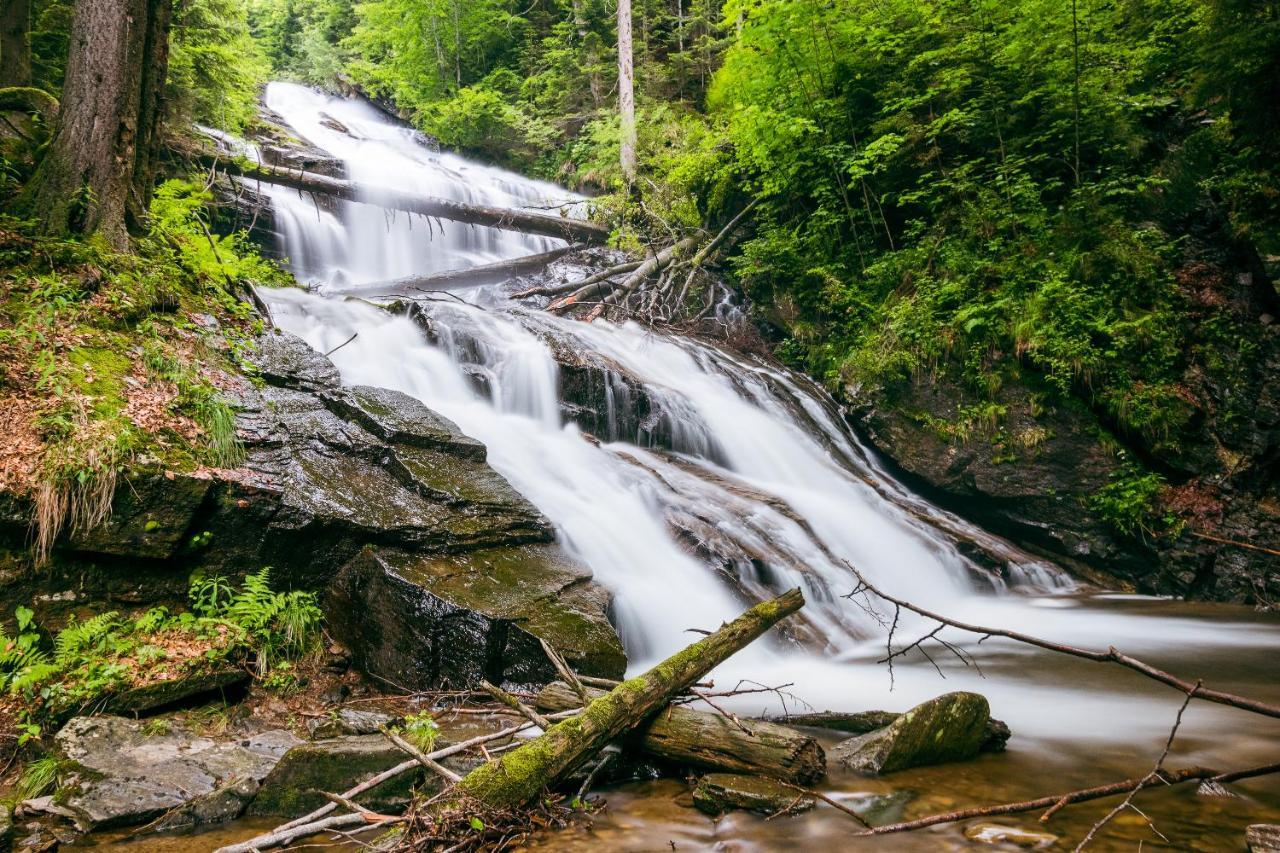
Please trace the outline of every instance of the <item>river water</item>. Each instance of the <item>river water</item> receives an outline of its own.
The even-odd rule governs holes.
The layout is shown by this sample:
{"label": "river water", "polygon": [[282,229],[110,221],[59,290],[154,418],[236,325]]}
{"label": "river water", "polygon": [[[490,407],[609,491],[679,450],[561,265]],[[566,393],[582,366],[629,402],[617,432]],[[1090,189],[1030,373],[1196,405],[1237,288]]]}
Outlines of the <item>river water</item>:
{"label": "river water", "polygon": [[[1027,798],[1146,773],[1159,754],[1183,697],[1132,673],[1006,643],[948,631],[941,635],[972,653],[975,667],[934,648],[935,667],[919,655],[881,666],[888,613],[842,597],[856,586],[849,564],[886,591],[965,621],[1009,628],[1092,648],[1111,646],[1215,687],[1280,701],[1280,620],[1239,607],[1190,604],[1080,589],[1064,573],[911,494],[867,453],[820,388],[773,365],[633,325],[560,319],[507,300],[500,285],[467,289],[422,302],[436,334],[350,294],[377,293],[379,283],[406,275],[449,270],[546,251],[560,241],[386,211],[376,205],[379,187],[488,204],[581,212],[583,200],[562,189],[425,148],[414,134],[363,102],[328,97],[293,84],[270,85],[265,101],[303,139],[343,160],[349,177],[368,188],[368,202],[342,202],[329,211],[289,190],[267,187],[285,258],[311,289],[264,292],[275,322],[325,352],[340,347],[331,357],[347,382],[396,388],[419,398],[488,446],[490,462],[555,523],[561,541],[614,594],[616,622],[635,670],[689,643],[689,628],[711,629],[756,599],[800,585],[809,603],[791,642],[757,643],[713,674],[722,688],[744,680],[787,687],[791,710],[903,710],[930,696],[962,688],[982,692],[1015,733],[1005,754],[872,780],[835,774],[823,784],[837,798],[909,788],[908,818],[951,807]],[[546,838],[547,849],[776,849],[807,840],[829,849],[849,847],[853,824],[830,808],[770,821],[738,814],[714,822],[689,808],[683,783],[663,781],[623,785],[608,793],[609,809],[587,829]],[[1261,780],[1238,785],[1238,798],[1201,798],[1190,788],[1143,794],[1137,802],[1167,842],[1135,811],[1120,815],[1094,849],[1238,849],[1247,823],[1280,819],[1280,783]],[[1197,763],[1226,769],[1280,759],[1280,722],[1197,702],[1188,711],[1167,765]],[[629,428],[625,385],[610,385],[616,410],[605,435],[587,436],[562,415],[556,352],[584,353],[613,365],[660,405],[661,423]],[[876,840],[889,849],[948,849],[967,845],[960,826]],[[1046,827],[1073,843],[1112,805],[1108,801],[1066,809]],[[734,702],[742,712],[781,711],[777,698],[757,693]],[[956,540],[974,542],[1001,567],[994,572],[965,557]],[[921,624],[903,618],[898,639],[919,636]],[[1034,815],[1000,819],[1001,824],[1035,827]],[[692,538],[705,546],[696,558],[687,546]]]}

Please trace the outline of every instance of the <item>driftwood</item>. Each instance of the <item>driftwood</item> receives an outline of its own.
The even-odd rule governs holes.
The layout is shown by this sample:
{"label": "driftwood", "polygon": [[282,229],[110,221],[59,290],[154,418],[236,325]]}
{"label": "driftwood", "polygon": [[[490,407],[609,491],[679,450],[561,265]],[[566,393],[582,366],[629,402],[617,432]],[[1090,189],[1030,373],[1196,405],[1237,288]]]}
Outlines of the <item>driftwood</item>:
{"label": "driftwood", "polygon": [[485,206],[379,188],[375,190],[364,188],[354,182],[282,167],[254,164],[244,160],[235,160],[201,153],[195,159],[206,167],[241,177],[334,197],[427,216],[521,232],[555,237],[571,241],[598,244],[606,242],[611,231],[605,226],[584,220],[535,212]]}
{"label": "driftwood", "polygon": [[350,289],[363,294],[372,293],[381,296],[406,296],[415,291],[431,291],[462,287],[471,287],[504,282],[512,278],[543,270],[550,264],[564,255],[581,247],[576,244],[542,253],[461,269],[427,275],[409,276],[372,284],[363,284]]}
{"label": "driftwood", "polygon": [[697,239],[691,237],[682,240],[657,252],[646,259],[620,284],[607,286],[603,280],[581,286],[573,292],[554,301],[547,306],[548,311],[560,311],[571,307],[584,299],[602,293],[606,293],[605,300],[615,299],[619,294],[629,294],[651,275],[664,269],[671,264],[676,257],[693,249],[697,244]]}
{"label": "driftwood", "polygon": [[592,701],[578,716],[553,726],[540,737],[471,772],[458,784],[459,791],[492,808],[519,806],[535,800],[546,787],[554,786],[608,743],[630,729],[636,728],[699,678],[782,620],[802,607],[805,599],[797,588],[774,599],[763,602],[706,637],[639,676],[630,679]]}
{"label": "driftwood", "polygon": [[[731,773],[764,775],[790,782],[808,783],[825,776],[826,764],[824,752],[816,739],[788,727],[768,722],[745,720],[737,724],[719,714],[695,710],[681,705],[672,705],[658,713],[643,730],[638,743],[639,748],[652,756],[685,765]],[[581,702],[572,689],[560,682],[554,682],[539,692],[535,704],[543,710],[556,711],[580,706]],[[603,694],[602,690],[588,690],[588,695],[594,698]]]}

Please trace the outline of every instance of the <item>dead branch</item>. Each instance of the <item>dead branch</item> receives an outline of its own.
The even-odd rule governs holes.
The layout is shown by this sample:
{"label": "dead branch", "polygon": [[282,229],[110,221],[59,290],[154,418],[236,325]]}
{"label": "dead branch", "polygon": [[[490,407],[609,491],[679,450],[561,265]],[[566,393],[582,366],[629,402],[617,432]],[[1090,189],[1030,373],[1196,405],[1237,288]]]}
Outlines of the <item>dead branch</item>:
{"label": "dead branch", "polygon": [[1269,717],[1280,718],[1280,706],[1222,691],[1205,688],[1199,683],[1189,682],[1121,652],[1113,646],[1104,652],[1053,642],[1019,632],[961,622],[923,608],[884,592],[871,583],[853,566],[844,562],[859,582],[859,588],[843,597],[850,598],[868,591],[894,605],[943,624],[984,637],[1002,637],[1043,649],[1094,661],[1115,663],[1199,699],[1238,708]]}
{"label": "dead branch", "polygon": [[513,294],[512,298],[522,299],[538,296],[560,296],[586,286],[596,284],[634,270],[642,264],[641,260],[620,264],[602,271],[584,279],[559,285],[537,288],[532,288]]}
{"label": "dead branch", "polygon": [[423,767],[452,783],[458,782],[463,777],[433,760],[416,747],[385,726],[379,730],[395,745],[403,751],[410,755]]}
{"label": "dead branch", "polygon": [[545,639],[538,639],[544,652],[551,661],[562,679],[575,691],[583,706],[589,703],[588,693],[582,682],[570,668],[562,656]]}
{"label": "dead branch", "polygon": [[527,719],[545,731],[551,728],[552,724],[543,716],[524,703],[517,697],[505,690],[483,679],[479,684],[481,688],[499,702],[511,709],[517,711]]}

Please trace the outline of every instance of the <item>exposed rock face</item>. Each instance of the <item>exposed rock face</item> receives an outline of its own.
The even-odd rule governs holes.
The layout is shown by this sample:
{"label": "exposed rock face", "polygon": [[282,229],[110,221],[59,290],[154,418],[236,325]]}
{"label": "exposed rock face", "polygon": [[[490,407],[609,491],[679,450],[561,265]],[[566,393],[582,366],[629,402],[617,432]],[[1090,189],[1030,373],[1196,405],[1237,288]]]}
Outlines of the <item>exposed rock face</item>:
{"label": "exposed rock face", "polygon": [[[1230,261],[1190,262],[1177,272],[1198,346],[1187,357],[1177,388],[1184,425],[1147,435],[1121,430],[1108,412],[1090,407],[1083,395],[1064,402],[1041,386],[1033,370],[1016,366],[1001,374],[1000,388],[990,398],[972,392],[948,375],[946,366],[869,395],[848,387],[844,392],[868,441],[897,465],[936,502],[1108,586],[1130,586],[1144,592],[1268,604],[1280,599],[1280,573],[1267,549],[1280,550],[1280,323],[1275,323],[1276,288],[1259,272],[1233,271]],[[1180,532],[1153,536],[1121,532],[1095,508],[1093,497],[1124,471],[1127,459],[1161,475],[1168,484],[1153,508],[1156,517],[1168,514],[1184,522]],[[994,424],[966,423],[965,413],[977,407],[1000,413]]]}
{"label": "exposed rock face", "polygon": [[331,588],[327,606],[330,632],[352,650],[358,665],[404,688],[419,689],[443,684],[470,685],[483,678],[495,683],[534,684],[557,677],[537,640],[545,639],[560,651],[571,665],[584,674],[616,678],[624,673],[626,661],[621,645],[607,619],[608,595],[590,580],[590,573],[570,561],[553,545],[487,549],[463,554],[432,556],[368,548],[342,569]]}
{"label": "exposed rock face", "polygon": [[704,776],[699,780],[693,791],[693,802],[698,809],[715,816],[734,809],[742,809],[768,815],[807,811],[815,806],[814,798],[801,794],[772,779],[749,775],[715,773]]}
{"label": "exposed rock face", "polygon": [[[609,595],[554,545],[551,524],[485,462],[486,448],[411,396],[375,387],[343,387],[334,364],[291,334],[267,333],[251,357],[266,385],[237,387],[237,427],[246,451],[242,466],[194,477],[145,470],[118,488],[111,523],[64,543],[55,573],[8,573],[0,561],[0,591],[35,603],[40,620],[81,603],[183,601],[192,569],[235,577],[271,565],[276,584],[313,589],[334,587],[329,616],[358,659],[394,681],[425,688],[443,680],[460,687],[480,678],[526,682],[555,677],[536,639],[545,637],[586,672],[617,677],[626,665],[620,643],[608,620]],[[11,548],[22,547],[24,507],[0,500],[0,527],[9,527]],[[140,711],[167,703],[165,696],[140,696],[118,710]],[[382,556],[360,555],[369,546]]]}
{"label": "exposed rock face", "polygon": [[189,823],[199,822],[199,816],[221,815],[224,820],[239,816],[249,799],[239,792],[250,791],[299,740],[286,731],[269,731],[237,742],[217,741],[180,731],[149,731],[145,722],[118,717],[74,717],[54,738],[61,755],[79,766],[73,778],[60,793],[59,801],[76,816],[76,822],[84,831],[144,823],[168,811],[187,806],[199,798],[201,803],[192,807]]}
{"label": "exposed rock face", "polygon": [[840,743],[830,751],[830,758],[855,771],[872,774],[884,774],[915,767],[968,759],[976,755],[986,736],[989,708],[986,698],[976,693],[954,692],[925,702],[898,717],[885,727]]}

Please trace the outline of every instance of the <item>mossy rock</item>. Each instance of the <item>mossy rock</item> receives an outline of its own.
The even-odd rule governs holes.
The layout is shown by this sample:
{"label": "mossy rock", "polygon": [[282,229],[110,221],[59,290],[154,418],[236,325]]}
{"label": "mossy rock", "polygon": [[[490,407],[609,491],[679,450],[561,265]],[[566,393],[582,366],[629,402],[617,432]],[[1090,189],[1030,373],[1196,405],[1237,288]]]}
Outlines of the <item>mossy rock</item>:
{"label": "mossy rock", "polygon": [[909,768],[969,759],[977,755],[987,735],[987,727],[990,716],[988,701],[982,695],[968,692],[956,692],[943,695],[912,708],[885,727],[838,744],[830,753],[833,760],[855,771],[873,774],[886,774]]}
{"label": "mossy rock", "polygon": [[[249,814],[293,817],[307,813],[327,803],[323,792],[341,792],[406,760],[407,755],[381,734],[341,737],[299,745],[290,750],[264,779],[249,809]],[[415,769],[387,780],[355,798],[359,803],[374,811],[385,812],[402,810],[408,803],[416,786],[441,786],[441,778]],[[445,765],[464,773],[465,765],[444,761]]]}
{"label": "mossy rock", "polygon": [[117,556],[165,559],[173,557],[185,543],[194,520],[213,484],[210,479],[153,470],[137,470],[117,486],[109,517],[91,530],[75,533],[66,539],[66,546],[77,551]]}
{"label": "mossy rock", "polygon": [[135,714],[169,706],[201,695],[247,683],[250,676],[243,666],[230,664],[205,671],[193,672],[178,678],[150,683],[124,691],[108,698],[104,712],[116,714]]}
{"label": "mossy rock", "polygon": [[798,792],[775,780],[764,777],[738,774],[716,774],[703,775],[693,790],[693,800],[695,807],[708,814],[717,815],[736,809],[741,809],[763,814],[796,813],[814,808],[814,798]]}

